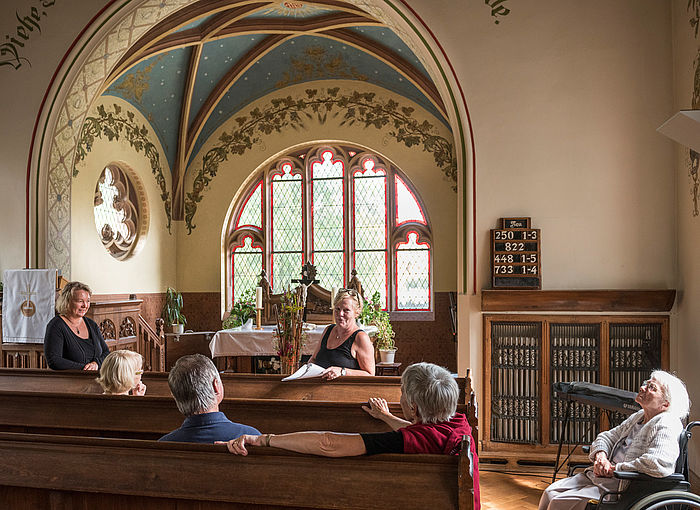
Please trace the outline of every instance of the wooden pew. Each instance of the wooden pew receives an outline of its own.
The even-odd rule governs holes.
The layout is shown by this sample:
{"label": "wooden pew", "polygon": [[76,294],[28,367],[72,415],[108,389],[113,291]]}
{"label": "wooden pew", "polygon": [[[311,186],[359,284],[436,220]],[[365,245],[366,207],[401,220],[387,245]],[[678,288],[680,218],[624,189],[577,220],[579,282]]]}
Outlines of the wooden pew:
{"label": "wooden pew", "polygon": [[[128,437],[142,439],[155,439],[179,427],[184,419],[177,409],[173,397],[151,396],[136,397],[86,394],[20,392],[0,391],[0,431],[112,437]],[[252,426],[265,433],[282,433],[306,430],[327,430],[339,432],[383,432],[391,429],[381,421],[374,419],[361,409],[361,403],[345,402],[302,401],[262,399],[224,399],[219,408],[231,420]],[[400,405],[391,402],[390,408],[393,414],[402,415]],[[460,412],[464,412],[464,406],[459,407]]]}
{"label": "wooden pew", "polygon": [[[400,402],[400,377],[388,376],[384,377],[347,377],[323,383],[318,378],[283,382],[280,375],[246,374],[222,373],[221,378],[224,385],[226,398],[279,399],[354,402],[366,402],[370,397],[379,396],[390,402]],[[61,392],[102,394],[102,389],[95,381],[95,374],[82,371],[51,371],[32,369],[0,369],[0,391]],[[475,404],[475,396],[471,388],[471,381],[469,377],[463,378],[456,378],[460,391],[459,403],[467,405],[462,412],[466,413],[473,431],[473,436],[478,443],[478,422]],[[166,372],[146,372],[142,378],[148,387],[147,396],[170,396]]]}
{"label": "wooden pew", "polygon": [[354,509],[358,510],[382,508],[423,509],[427,508],[468,510],[473,508],[473,495],[468,456],[408,455],[385,454],[370,457],[326,458],[285,452],[272,448],[252,448],[249,457],[234,457],[220,445],[193,445],[147,441],[0,433],[0,454],[4,461],[0,473],[0,501],[13,510],[46,510],[60,508],[108,508],[112,510],[211,510],[263,508],[268,510],[286,508]]}
{"label": "wooden pew", "polygon": [[[358,402],[366,402],[369,397],[379,396],[391,402],[398,402],[400,398],[400,377],[396,376],[368,377],[346,377],[323,383],[317,378],[283,382],[280,375],[222,373],[221,377],[225,390],[225,397],[264,399],[312,400]],[[96,374],[82,371],[50,371],[34,369],[0,369],[0,390],[46,392],[86,393],[101,394],[103,389],[95,382]],[[167,381],[167,373],[159,372],[147,372],[141,377],[147,386],[147,395],[171,396]],[[471,393],[470,379],[466,378],[456,378],[460,390],[460,403],[467,404]]]}

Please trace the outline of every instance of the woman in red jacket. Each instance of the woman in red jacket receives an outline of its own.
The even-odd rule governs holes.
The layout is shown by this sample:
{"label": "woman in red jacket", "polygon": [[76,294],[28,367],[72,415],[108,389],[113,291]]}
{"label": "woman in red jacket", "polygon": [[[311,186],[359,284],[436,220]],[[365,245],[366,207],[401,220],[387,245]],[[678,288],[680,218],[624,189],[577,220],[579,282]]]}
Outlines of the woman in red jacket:
{"label": "woman in red jacket", "polygon": [[[386,401],[380,398],[371,398],[368,406],[362,406],[370,415],[387,423],[394,430],[389,432],[349,434],[317,431],[300,432],[277,435],[273,434],[247,435],[226,442],[229,452],[240,455],[248,455],[246,445],[274,447],[297,452],[332,457],[367,455],[383,453],[401,453],[458,454],[463,436],[471,436],[471,429],[464,414],[456,412],[459,393],[459,388],[454,378],[446,369],[430,363],[419,363],[409,366],[404,372],[401,379],[402,394],[400,402],[405,419],[392,415]],[[475,504],[478,500],[478,462],[474,442],[470,441],[470,449],[474,461],[473,472]]]}

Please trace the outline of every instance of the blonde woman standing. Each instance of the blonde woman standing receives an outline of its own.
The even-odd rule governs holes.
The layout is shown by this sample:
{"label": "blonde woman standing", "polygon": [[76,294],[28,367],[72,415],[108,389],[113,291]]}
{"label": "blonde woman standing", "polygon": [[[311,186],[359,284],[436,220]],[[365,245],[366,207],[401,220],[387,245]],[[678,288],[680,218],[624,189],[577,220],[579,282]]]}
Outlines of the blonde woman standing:
{"label": "blonde woman standing", "polygon": [[109,350],[96,323],[85,315],[89,309],[92,292],[88,286],[80,282],[71,282],[62,289],[56,303],[56,309],[59,315],[55,317],[47,324],[44,342],[44,351],[48,366],[54,370],[98,370],[103,361],[109,354]]}

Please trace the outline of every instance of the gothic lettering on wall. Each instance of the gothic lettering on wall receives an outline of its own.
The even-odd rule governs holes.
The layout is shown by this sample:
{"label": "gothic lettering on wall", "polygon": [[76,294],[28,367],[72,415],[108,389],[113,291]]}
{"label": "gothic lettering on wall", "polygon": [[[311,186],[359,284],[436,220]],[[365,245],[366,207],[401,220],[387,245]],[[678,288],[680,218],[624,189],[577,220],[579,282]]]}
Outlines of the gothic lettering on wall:
{"label": "gothic lettering on wall", "polygon": [[35,31],[41,34],[41,28],[40,21],[47,16],[47,11],[43,9],[53,6],[56,0],[42,0],[41,2],[37,2],[37,6],[32,6],[29,11],[19,12],[15,12],[15,17],[18,23],[14,32],[4,35],[5,42],[0,45],[0,67],[10,67],[15,70],[19,69],[25,63],[32,67],[29,59],[22,55],[24,49]]}
{"label": "gothic lettering on wall", "polygon": [[[106,137],[108,141],[117,141],[123,136],[133,149],[144,154],[150,161],[151,169],[161,193],[161,198],[164,203],[168,231],[171,232],[171,201],[158,152],[155,145],[150,141],[149,132],[145,125],[139,126],[135,121],[134,112],[126,111],[126,116],[122,115],[122,108],[115,103],[113,111],[107,110],[101,104],[97,109],[97,117],[90,116],[86,118],[83,127],[76,149],[76,164],[84,159],[91,150],[96,138]],[[73,178],[79,174],[76,167],[73,172]]]}
{"label": "gothic lettering on wall", "polygon": [[[494,21],[495,25],[499,23],[499,16],[505,16],[510,13],[510,9],[504,6],[507,0],[486,0],[483,2],[491,8],[491,16],[495,18]],[[692,1],[698,1],[694,0]]]}
{"label": "gothic lettering on wall", "polygon": [[364,93],[356,91],[348,95],[339,94],[339,87],[324,90],[307,89],[305,97],[293,98],[289,96],[272,99],[264,108],[255,108],[247,114],[234,118],[238,128],[231,132],[224,131],[219,138],[220,143],[207,151],[202,160],[202,167],[195,176],[191,192],[187,192],[185,198],[185,222],[189,235],[195,227],[193,220],[198,204],[203,199],[203,193],[217,173],[220,163],[228,159],[229,154],[241,155],[261,141],[262,135],[269,135],[274,132],[280,133],[285,128],[304,129],[304,121],[315,117],[322,125],[330,117],[342,117],[341,125],[357,123],[378,129],[389,127],[389,136],[408,147],[414,147],[432,154],[437,167],[452,184],[453,191],[456,191],[457,175],[457,165],[452,143],[435,133],[434,126],[426,120],[420,122],[412,116],[414,108],[404,107],[392,99],[382,101],[376,98],[374,93]]}

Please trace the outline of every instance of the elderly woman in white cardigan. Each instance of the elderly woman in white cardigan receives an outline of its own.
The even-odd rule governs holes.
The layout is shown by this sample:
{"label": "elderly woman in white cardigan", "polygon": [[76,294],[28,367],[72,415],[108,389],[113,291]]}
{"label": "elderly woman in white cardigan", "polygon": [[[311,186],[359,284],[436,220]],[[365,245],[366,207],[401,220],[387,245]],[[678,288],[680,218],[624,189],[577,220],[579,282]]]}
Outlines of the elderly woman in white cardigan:
{"label": "elderly woman in white cardigan", "polygon": [[613,478],[613,471],[635,471],[655,477],[664,477],[673,473],[679,452],[678,438],[683,428],[682,420],[688,415],[690,402],[684,383],[676,377],[664,371],[654,371],[649,379],[643,383],[636,398],[642,409],[631,416],[620,425],[608,431],[600,433],[591,446],[590,459],[595,464],[582,473],[555,482],[544,491],[539,504],[539,510],[584,510],[589,499],[600,499],[601,489],[618,490],[620,480]]}

